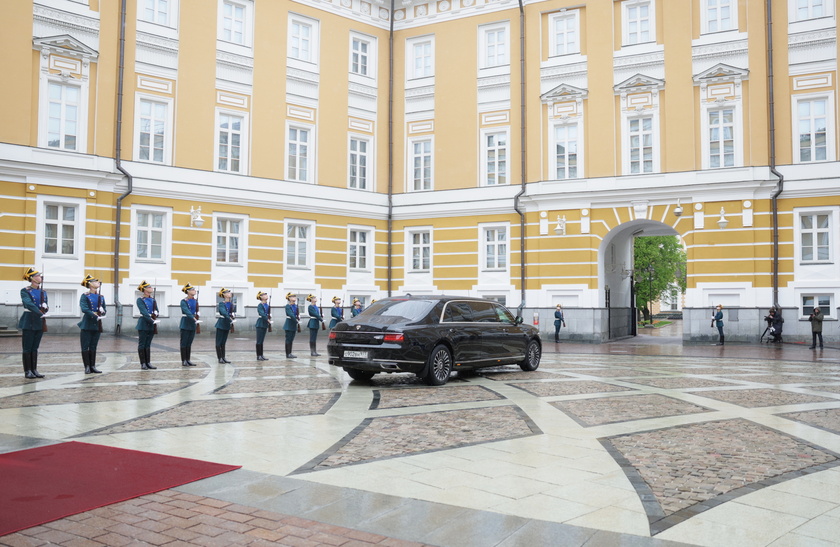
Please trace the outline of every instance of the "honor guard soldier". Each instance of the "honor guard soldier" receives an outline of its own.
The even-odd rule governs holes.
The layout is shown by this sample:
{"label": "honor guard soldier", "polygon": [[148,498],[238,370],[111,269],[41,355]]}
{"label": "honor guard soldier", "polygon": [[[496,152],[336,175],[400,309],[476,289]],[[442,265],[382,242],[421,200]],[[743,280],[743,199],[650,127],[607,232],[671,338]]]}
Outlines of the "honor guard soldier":
{"label": "honor guard soldier", "polygon": [[257,338],[256,341],[256,352],[258,361],[264,361],[269,360],[263,356],[264,341],[268,330],[273,322],[271,318],[270,294],[260,291],[257,294],[257,298],[260,302],[257,308],[259,316],[256,323]]}
{"label": "honor guard soldier", "polygon": [[102,373],[96,367],[96,355],[98,343],[102,330],[101,322],[106,313],[106,307],[104,299],[99,293],[100,281],[90,275],[86,275],[80,284],[89,290],[80,297],[80,305],[82,313],[82,320],[77,324],[80,328],[81,353],[84,365],[85,374]]}
{"label": "honor guard soldier", "polygon": [[198,325],[200,324],[198,303],[196,299],[197,289],[188,283],[181,289],[187,296],[181,302],[180,306],[182,313],[182,318],[180,324],[180,346],[182,366],[196,366],[190,361],[191,353],[191,346],[195,337]]}
{"label": "honor guard soldier", "polygon": [[354,298],[353,302],[353,306],[351,310],[351,317],[355,317],[360,314],[363,310],[361,302],[358,298]]}
{"label": "honor guard soldier", "polygon": [[47,323],[44,318],[49,310],[48,301],[46,293],[41,287],[43,279],[42,273],[31,267],[25,271],[23,278],[31,284],[21,289],[20,294],[24,310],[17,327],[22,331],[22,356],[25,379],[45,378],[42,374],[37,371],[37,359],[40,342]]}
{"label": "honor guard soldier", "polygon": [[286,296],[287,302],[285,309],[286,319],[284,324],[286,359],[293,359],[297,357],[291,353],[293,343],[296,333],[300,327],[299,313],[297,303],[297,296],[290,292]]}
{"label": "honor guard soldier", "polygon": [[226,342],[235,318],[233,312],[232,293],[229,289],[223,288],[218,292],[218,297],[224,299],[218,303],[217,310],[219,317],[215,325],[216,331],[216,352],[219,365],[232,363],[226,359]]}
{"label": "honor guard soldier", "polygon": [[159,313],[156,301],[153,295],[155,288],[149,284],[145,280],[136,288],[142,294],[137,299],[136,303],[140,316],[137,323],[136,328],[138,332],[138,354],[141,370],[153,370],[158,368],[150,364],[150,349],[153,337],[156,333]]}
{"label": "honor guard soldier", "polygon": [[310,303],[307,309],[308,314],[310,318],[308,322],[308,326],[310,333],[310,355],[313,356],[321,356],[316,350],[316,343],[318,331],[319,328],[325,329],[324,320],[319,307],[317,304],[317,297],[311,294],[305,299]]}
{"label": "honor guard soldier", "polygon": [[340,322],[344,320],[344,311],[341,305],[341,299],[336,296],[331,299],[334,305],[331,309],[331,318],[330,329],[332,329]]}

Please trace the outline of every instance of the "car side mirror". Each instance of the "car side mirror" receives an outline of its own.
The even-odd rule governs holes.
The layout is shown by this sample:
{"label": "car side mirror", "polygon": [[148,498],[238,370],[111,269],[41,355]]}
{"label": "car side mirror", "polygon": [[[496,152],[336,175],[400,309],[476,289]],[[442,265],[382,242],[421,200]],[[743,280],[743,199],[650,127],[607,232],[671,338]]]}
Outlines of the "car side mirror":
{"label": "car side mirror", "polygon": [[521,324],[523,323],[523,319],[521,316],[517,316],[515,319],[514,323],[517,325]]}

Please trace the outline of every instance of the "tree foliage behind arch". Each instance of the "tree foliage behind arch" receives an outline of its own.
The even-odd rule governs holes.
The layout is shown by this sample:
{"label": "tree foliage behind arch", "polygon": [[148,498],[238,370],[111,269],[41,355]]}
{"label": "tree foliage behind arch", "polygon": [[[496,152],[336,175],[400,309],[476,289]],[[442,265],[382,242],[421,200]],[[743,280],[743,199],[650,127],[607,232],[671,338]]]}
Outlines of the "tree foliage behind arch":
{"label": "tree foliage behind arch", "polygon": [[681,294],[686,291],[686,253],[677,236],[645,236],[634,238],[634,279],[636,283],[636,306],[640,309],[646,308],[648,303],[660,300],[661,296],[676,286]]}

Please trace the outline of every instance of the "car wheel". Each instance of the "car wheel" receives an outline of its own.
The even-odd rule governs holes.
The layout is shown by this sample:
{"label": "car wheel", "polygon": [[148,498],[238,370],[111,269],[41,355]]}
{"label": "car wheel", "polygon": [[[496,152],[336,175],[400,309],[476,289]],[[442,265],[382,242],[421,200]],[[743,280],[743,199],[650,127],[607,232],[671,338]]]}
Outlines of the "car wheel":
{"label": "car wheel", "polygon": [[435,347],[430,356],[426,381],[429,385],[436,386],[444,385],[447,381],[451,373],[453,368],[451,355],[448,349],[444,345],[440,345]]}
{"label": "car wheel", "polygon": [[375,372],[344,368],[345,372],[354,380],[361,381],[367,381],[371,380],[376,373]]}
{"label": "car wheel", "polygon": [[541,348],[539,344],[535,339],[529,342],[527,347],[525,359],[520,364],[520,368],[525,371],[534,371],[539,367],[541,356]]}

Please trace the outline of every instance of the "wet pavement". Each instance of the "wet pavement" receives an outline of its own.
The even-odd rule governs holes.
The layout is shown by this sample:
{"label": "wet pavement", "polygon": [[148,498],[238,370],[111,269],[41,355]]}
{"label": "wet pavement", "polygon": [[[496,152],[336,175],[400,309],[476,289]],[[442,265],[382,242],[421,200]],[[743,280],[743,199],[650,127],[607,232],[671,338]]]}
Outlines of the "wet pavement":
{"label": "wet pavement", "polygon": [[747,546],[840,545],[840,350],[788,344],[683,345],[678,324],[661,329],[643,329],[637,337],[600,345],[546,342],[541,367],[533,373],[509,365],[453,376],[445,387],[431,388],[410,374],[381,375],[368,382],[356,382],[327,364],[326,356],[310,357],[305,339],[296,345],[297,360],[283,359],[281,338],[266,341],[266,361],[256,361],[252,338],[231,339],[226,350],[230,365],[217,364],[211,335],[200,335],[193,348],[194,368],[180,367],[177,337],[156,336],[151,357],[158,370],[139,371],[135,338],[103,335],[97,358],[102,375],[84,375],[77,337],[44,335],[38,369],[48,377],[40,381],[23,379],[19,338],[0,338],[0,452],[72,440],[244,466],[239,470],[0,537],[0,545],[428,545],[451,546],[576,545],[732,545]]}

